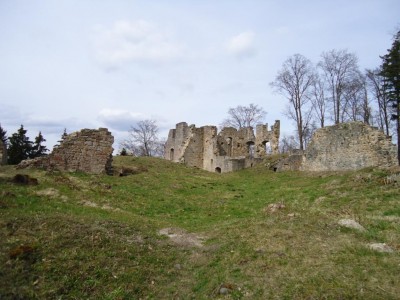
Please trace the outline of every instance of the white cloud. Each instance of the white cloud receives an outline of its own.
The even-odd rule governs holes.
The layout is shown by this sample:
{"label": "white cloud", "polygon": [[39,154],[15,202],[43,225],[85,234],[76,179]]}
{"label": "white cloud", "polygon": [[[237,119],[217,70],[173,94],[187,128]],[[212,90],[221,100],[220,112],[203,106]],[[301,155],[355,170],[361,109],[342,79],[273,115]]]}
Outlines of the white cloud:
{"label": "white cloud", "polygon": [[243,58],[250,57],[254,56],[256,53],[255,46],[254,48],[254,43],[255,33],[248,31],[249,32],[244,32],[237,35],[231,38],[228,42],[226,47],[227,47],[228,52],[239,58]]}
{"label": "white cloud", "polygon": [[183,52],[183,48],[180,44],[172,40],[171,34],[154,24],[143,20],[135,21],[129,21],[121,20],[115,22],[111,29],[98,28],[94,38],[95,54],[97,60],[101,63],[109,67],[117,67],[124,63],[138,61],[155,62],[155,63],[171,61],[181,57]]}

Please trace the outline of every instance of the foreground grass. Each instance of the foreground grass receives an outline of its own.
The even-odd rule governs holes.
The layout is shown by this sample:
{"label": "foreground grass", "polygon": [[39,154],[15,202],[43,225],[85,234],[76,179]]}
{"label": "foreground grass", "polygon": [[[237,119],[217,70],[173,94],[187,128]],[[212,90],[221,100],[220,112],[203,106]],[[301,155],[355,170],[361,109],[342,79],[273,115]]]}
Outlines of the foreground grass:
{"label": "foreground grass", "polygon": [[[114,165],[135,167],[139,173],[125,177],[96,176],[79,173],[50,173],[34,170],[21,171],[39,180],[39,186],[20,186],[8,181],[17,172],[12,166],[0,167],[0,299],[204,299],[217,298],[246,299],[400,299],[400,224],[399,185],[385,180],[391,171],[369,169],[358,172],[309,174],[296,172],[274,173],[262,166],[228,174],[214,174],[157,159],[117,157]],[[187,243],[177,244],[158,233],[161,228],[178,228],[203,238],[204,245],[200,247]],[[364,232],[338,227],[337,221],[343,218],[354,218],[366,228]],[[385,243],[396,251],[392,253],[381,253],[368,249],[367,244],[374,242]],[[283,204],[275,212],[267,207],[273,203]],[[226,295],[220,293],[222,286],[229,291]]]}

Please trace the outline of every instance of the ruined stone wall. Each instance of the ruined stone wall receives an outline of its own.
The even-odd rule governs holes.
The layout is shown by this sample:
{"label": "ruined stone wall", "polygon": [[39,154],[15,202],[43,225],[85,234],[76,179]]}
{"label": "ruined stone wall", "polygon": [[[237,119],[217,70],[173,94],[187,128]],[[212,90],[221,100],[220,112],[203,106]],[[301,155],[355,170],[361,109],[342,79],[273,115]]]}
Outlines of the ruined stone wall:
{"label": "ruined stone wall", "polygon": [[74,171],[81,171],[96,174],[101,174],[103,173],[112,174],[112,157],[114,137],[111,134],[106,128],[101,128],[97,130],[85,129],[78,132],[71,133],[65,137],[59,146],[55,146],[53,152],[46,156],[36,159],[23,161],[18,167],[30,167],[28,166],[40,167],[49,170]]}
{"label": "ruined stone wall", "polygon": [[258,129],[260,136],[254,135],[254,131],[251,127],[243,128],[239,130],[231,127],[225,127],[218,135],[216,126],[205,126],[197,128],[193,125],[189,126],[184,122],[177,124],[175,129],[171,129],[166,144],[164,158],[176,162],[184,163],[189,166],[199,167],[209,171],[226,172],[233,171],[247,167],[251,167],[262,152],[262,150],[257,150],[256,143],[258,140],[261,145],[264,143],[264,153],[265,151],[265,143],[270,142],[274,145],[274,149],[278,149],[279,135],[279,121],[278,120],[269,132],[267,124]]}
{"label": "ruined stone wall", "polygon": [[384,133],[375,128],[360,122],[352,122],[350,123],[344,123],[319,129],[314,134],[312,139],[305,152],[303,163],[300,169],[310,171],[355,170],[371,166],[378,167],[388,167],[396,165],[396,147],[392,144],[391,137],[386,136]]}
{"label": "ruined stone wall", "polygon": [[216,167],[216,163],[215,159],[216,155],[216,143],[217,131],[217,127],[213,126],[204,126],[203,129],[203,166],[202,164],[203,169],[210,171],[214,171]]}
{"label": "ruined stone wall", "polygon": [[7,148],[5,144],[0,139],[0,165],[4,165],[7,164]]}
{"label": "ruined stone wall", "polygon": [[204,132],[203,128],[195,128],[194,126],[190,128],[190,138],[186,148],[184,152],[184,163],[189,166],[201,168],[203,168],[203,162]]}
{"label": "ruined stone wall", "polygon": [[256,126],[256,151],[258,157],[263,157],[267,155],[266,151],[266,145],[269,143],[271,154],[279,154],[279,148],[280,126],[280,121],[276,120],[274,125],[271,126],[271,130],[268,130],[268,124],[264,125],[260,124]]}
{"label": "ruined stone wall", "polygon": [[176,129],[172,129],[169,131],[169,135],[166,143],[165,148],[164,158],[176,162],[183,162],[185,150],[189,142],[191,135],[189,125],[185,122],[181,122],[176,125]]}

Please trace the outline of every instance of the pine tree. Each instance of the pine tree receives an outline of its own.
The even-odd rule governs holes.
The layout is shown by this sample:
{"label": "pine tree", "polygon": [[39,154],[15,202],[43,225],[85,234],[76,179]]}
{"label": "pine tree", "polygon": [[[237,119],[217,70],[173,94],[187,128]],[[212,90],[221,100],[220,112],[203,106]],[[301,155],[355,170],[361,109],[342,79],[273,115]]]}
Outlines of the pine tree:
{"label": "pine tree", "polygon": [[398,161],[400,166],[400,31],[398,31],[394,38],[391,49],[388,49],[388,53],[382,57],[383,62],[382,67],[382,72],[381,74],[384,78],[384,83],[386,91],[386,95],[389,103],[392,108],[392,118],[396,123],[397,136],[398,156]]}
{"label": "pine tree", "polygon": [[46,155],[48,154],[45,152],[50,151],[46,148],[47,147],[41,144],[46,141],[43,136],[41,132],[40,131],[37,137],[35,137],[35,141],[32,148],[31,152],[29,155],[30,158],[34,158]]}
{"label": "pine tree", "polygon": [[7,152],[8,154],[8,163],[11,164],[17,164],[24,160],[28,158],[32,150],[32,143],[26,135],[27,131],[23,127],[23,125],[21,125],[20,129],[10,137],[9,138],[9,143]]}
{"label": "pine tree", "polygon": [[6,136],[7,131],[6,131],[1,127],[1,123],[0,125],[0,139],[6,146],[7,142],[7,134]]}

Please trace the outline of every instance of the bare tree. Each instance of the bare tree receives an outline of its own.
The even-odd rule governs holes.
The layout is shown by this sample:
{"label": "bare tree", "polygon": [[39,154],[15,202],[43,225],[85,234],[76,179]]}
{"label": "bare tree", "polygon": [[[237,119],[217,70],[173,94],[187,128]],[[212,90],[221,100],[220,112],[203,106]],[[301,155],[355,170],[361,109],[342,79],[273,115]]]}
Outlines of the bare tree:
{"label": "bare tree", "polygon": [[315,122],[309,122],[306,127],[303,128],[303,136],[305,149],[307,147],[311,140],[315,131],[317,130],[317,126],[316,126]]}
{"label": "bare tree", "polygon": [[295,54],[284,62],[281,70],[279,71],[275,81],[270,84],[277,92],[286,97],[289,101],[286,112],[287,116],[296,122],[300,150],[304,150],[304,128],[308,127],[310,120],[311,122],[312,109],[307,105],[309,101],[312,87],[315,79],[315,74],[311,61],[299,54]]}
{"label": "bare tree", "polygon": [[360,72],[358,75],[353,77],[344,87],[343,99],[342,103],[341,116],[341,123],[348,120],[353,121],[361,121],[367,124],[370,124],[372,111],[369,101],[368,95],[366,87],[366,79]]}
{"label": "bare tree", "polygon": [[294,137],[295,136],[283,136],[281,139],[280,144],[279,142],[280,153],[287,153],[293,150],[298,148],[298,144]]}
{"label": "bare tree", "polygon": [[121,143],[121,147],[126,149],[129,152],[136,156],[163,156],[163,143],[159,140],[158,135],[158,127],[155,120],[148,120],[139,121],[136,126],[131,128],[129,131],[129,138]]}
{"label": "bare tree", "polygon": [[379,126],[385,133],[386,135],[390,135],[390,114],[386,94],[386,87],[383,76],[381,74],[381,69],[378,68],[374,70],[366,70],[367,84],[378,107],[378,112],[377,114]]}
{"label": "bare tree", "polygon": [[326,105],[325,93],[324,90],[325,90],[324,83],[320,78],[317,74],[315,80],[312,85],[311,98],[312,108],[314,112],[314,117],[319,120],[320,126],[322,129],[325,125]]}
{"label": "bare tree", "polygon": [[228,117],[219,125],[222,127],[233,127],[239,129],[246,127],[255,127],[259,123],[263,121],[267,113],[264,109],[255,104],[251,104],[248,106],[238,106],[234,108],[230,108],[228,111]]}
{"label": "bare tree", "polygon": [[332,50],[321,54],[322,59],[318,64],[325,76],[325,80],[331,94],[331,100],[333,111],[333,119],[336,125],[341,121],[341,117],[343,118],[346,107],[346,103],[344,103],[343,95],[345,92],[345,88],[353,78],[359,74],[358,59],[356,55],[345,50]]}

